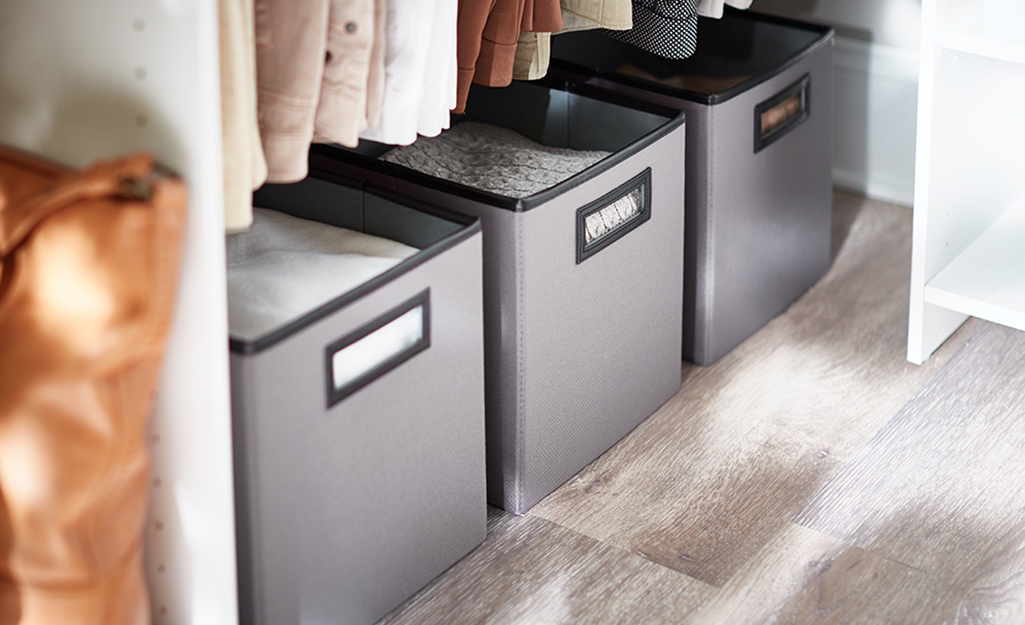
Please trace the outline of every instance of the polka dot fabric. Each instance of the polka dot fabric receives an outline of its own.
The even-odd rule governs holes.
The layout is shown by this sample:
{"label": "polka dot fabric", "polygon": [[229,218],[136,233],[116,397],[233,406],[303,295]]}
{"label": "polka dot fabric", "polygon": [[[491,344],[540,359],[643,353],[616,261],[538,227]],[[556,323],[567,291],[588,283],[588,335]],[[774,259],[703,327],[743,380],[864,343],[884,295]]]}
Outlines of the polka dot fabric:
{"label": "polka dot fabric", "polygon": [[697,0],[633,0],[633,29],[623,31],[603,30],[605,34],[652,53],[670,59],[683,59],[692,55],[696,49],[698,21]]}

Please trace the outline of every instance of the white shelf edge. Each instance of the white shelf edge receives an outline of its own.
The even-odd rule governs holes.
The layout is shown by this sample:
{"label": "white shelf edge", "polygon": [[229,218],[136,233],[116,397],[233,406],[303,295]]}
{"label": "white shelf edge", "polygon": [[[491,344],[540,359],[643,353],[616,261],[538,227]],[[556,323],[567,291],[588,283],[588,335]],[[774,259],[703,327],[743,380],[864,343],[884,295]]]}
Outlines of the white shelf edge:
{"label": "white shelf edge", "polygon": [[912,256],[909,292],[907,347],[907,359],[915,365],[921,365],[949,335],[945,326],[936,331],[929,314],[932,307],[927,307],[924,302],[926,267],[925,243],[928,233],[927,215],[930,202],[930,173],[932,162],[932,138],[931,128],[934,116],[933,95],[936,81],[937,31],[934,27],[937,21],[937,8],[935,0],[923,0],[922,12],[916,128],[915,167],[913,204]]}
{"label": "white shelf edge", "polygon": [[937,287],[929,286],[925,288],[925,302],[959,313],[993,322],[1020,330],[1025,330],[1025,311],[1018,311]]}
{"label": "white shelf edge", "polygon": [[1025,330],[1025,250],[1021,243],[1025,238],[1025,204],[1007,212],[925,285],[924,296],[925,303],[1012,327]]}
{"label": "white shelf edge", "polygon": [[940,42],[943,47],[950,50],[968,53],[1019,64],[1025,64],[1025,40],[988,34],[985,7],[971,13],[948,29],[942,31]]}

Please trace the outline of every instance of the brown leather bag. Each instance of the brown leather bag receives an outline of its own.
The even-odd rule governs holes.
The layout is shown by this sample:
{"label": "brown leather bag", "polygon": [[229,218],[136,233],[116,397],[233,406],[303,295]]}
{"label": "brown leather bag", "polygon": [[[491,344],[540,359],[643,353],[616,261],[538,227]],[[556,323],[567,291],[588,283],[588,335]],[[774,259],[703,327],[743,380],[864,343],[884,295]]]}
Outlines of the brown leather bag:
{"label": "brown leather bag", "polygon": [[118,625],[150,622],[149,603],[142,567],[142,534],[146,516],[149,463],[145,428],[167,336],[176,285],[187,199],[182,181],[161,174],[146,154],[101,163],[78,173],[5,148],[0,151],[0,490],[0,625]]}

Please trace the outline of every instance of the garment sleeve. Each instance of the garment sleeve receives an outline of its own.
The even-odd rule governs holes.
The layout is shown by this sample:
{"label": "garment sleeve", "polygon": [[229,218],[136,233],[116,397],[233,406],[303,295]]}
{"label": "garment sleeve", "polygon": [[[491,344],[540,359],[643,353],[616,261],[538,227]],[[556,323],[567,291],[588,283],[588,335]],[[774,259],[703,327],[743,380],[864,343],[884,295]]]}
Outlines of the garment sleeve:
{"label": "garment sleeve", "polygon": [[253,221],[252,202],[252,191],[266,181],[267,171],[257,120],[254,21],[254,4],[245,0],[219,0],[219,11],[223,166],[224,172],[224,209],[225,227],[228,232],[247,229]]}
{"label": "garment sleeve", "polygon": [[631,0],[560,0],[562,28],[548,32],[522,32],[518,41],[514,66],[513,78],[520,80],[536,80],[545,76],[550,62],[551,36],[563,32],[602,28],[613,30],[629,30],[632,26],[632,9]]}
{"label": "garment sleeve", "polygon": [[459,0],[457,15],[457,101],[453,111],[457,113],[463,113],[470,85],[473,81],[477,59],[481,50],[482,36],[492,10],[497,3],[509,4],[509,0]]}
{"label": "garment sleeve", "polygon": [[538,80],[546,75],[550,61],[551,33],[522,32],[517,43],[514,65],[513,80]]}
{"label": "garment sleeve", "polygon": [[729,5],[735,8],[742,9],[748,9],[751,5],[753,0],[698,0],[697,7],[697,11],[700,16],[718,19],[722,18],[724,11],[724,6]]}
{"label": "garment sleeve", "polygon": [[425,77],[422,97],[418,113],[418,133],[427,136],[435,136],[449,127],[449,112],[456,104],[457,49],[456,32],[458,0],[436,0],[434,24]]}
{"label": "garment sleeve", "polygon": [[378,124],[363,131],[360,136],[375,141],[391,144],[406,145],[416,140],[419,111],[432,40],[437,0],[389,0],[385,34],[386,48],[385,84],[381,116]]}
{"label": "garment sleeve", "polygon": [[379,38],[375,38],[374,0],[331,0],[327,26],[327,43],[325,56],[322,62],[324,68],[315,120],[315,140],[334,142],[353,148],[358,144],[360,131],[367,127],[367,98],[371,59],[376,39],[378,46],[382,43]]}
{"label": "garment sleeve", "polygon": [[380,118],[385,86],[385,64],[386,46],[385,31],[388,0],[374,0],[374,38],[369,63],[367,85],[366,127],[374,127],[380,122]]}
{"label": "garment sleeve", "polygon": [[324,70],[324,60],[327,48],[328,0],[257,0],[255,4],[255,21],[257,52],[257,85],[258,115],[261,140],[268,167],[268,181],[275,183],[295,182],[306,177],[308,149],[314,135],[314,122]]}
{"label": "garment sleeve", "polygon": [[521,29],[525,0],[497,0],[486,21],[480,37],[480,49],[475,61],[472,81],[483,85],[496,87],[509,85],[512,78],[515,50]]}

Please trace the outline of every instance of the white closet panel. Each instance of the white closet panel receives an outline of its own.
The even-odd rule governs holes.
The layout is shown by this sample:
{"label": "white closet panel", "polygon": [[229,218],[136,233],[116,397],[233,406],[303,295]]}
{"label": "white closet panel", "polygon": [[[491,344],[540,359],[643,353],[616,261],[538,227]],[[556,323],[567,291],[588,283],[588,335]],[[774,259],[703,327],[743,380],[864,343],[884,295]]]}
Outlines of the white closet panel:
{"label": "white closet panel", "polygon": [[152,425],[153,483],[146,539],[147,563],[155,623],[202,625],[237,624],[234,522],[228,370],[216,1],[206,0],[6,0],[0,4],[0,141],[69,165],[83,166],[95,160],[145,149],[183,175],[189,185],[190,203],[178,304]]}
{"label": "white closet panel", "polygon": [[1010,38],[993,32],[993,16],[987,15],[995,3],[978,0],[924,0],[923,5],[922,61],[919,98],[913,245],[909,319],[908,360],[920,365],[970,315],[1025,330],[1025,149],[1025,116],[1021,113],[1025,95],[1025,40]]}

